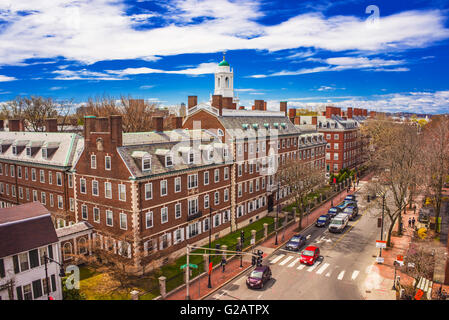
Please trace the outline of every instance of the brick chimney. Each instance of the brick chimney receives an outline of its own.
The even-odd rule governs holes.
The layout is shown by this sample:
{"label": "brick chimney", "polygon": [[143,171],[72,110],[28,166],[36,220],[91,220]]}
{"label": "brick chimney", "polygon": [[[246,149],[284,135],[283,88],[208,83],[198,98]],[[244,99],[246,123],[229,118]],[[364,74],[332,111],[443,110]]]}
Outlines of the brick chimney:
{"label": "brick chimney", "polygon": [[58,130],[57,123],[57,119],[55,118],[48,118],[44,120],[46,121],[45,122],[46,132],[57,132]]}
{"label": "brick chimney", "polygon": [[370,113],[369,113],[371,118],[374,118],[376,116],[376,112],[374,111],[370,111]]}
{"label": "brick chimney", "polygon": [[348,107],[347,110],[347,116],[349,119],[353,118],[353,109],[352,107]]}
{"label": "brick chimney", "polygon": [[296,109],[290,108],[288,111],[289,117],[290,119],[295,118],[296,114]]}
{"label": "brick chimney", "polygon": [[163,121],[163,117],[153,117],[153,129],[157,132],[163,132],[164,130]]}
{"label": "brick chimney", "polygon": [[300,122],[300,118],[301,120],[300,116],[296,116],[294,119],[294,124],[296,125],[300,125],[301,123]]}
{"label": "brick chimney", "polygon": [[266,111],[267,109],[267,103],[268,102],[264,101],[264,109],[262,110]]}
{"label": "brick chimney", "polygon": [[287,101],[281,101],[280,104],[280,110],[282,113],[283,111],[286,117],[287,115]]}
{"label": "brick chimney", "polygon": [[326,106],[326,118],[329,119],[332,117],[333,107],[331,106]]}
{"label": "brick chimney", "polygon": [[226,109],[233,109],[233,98],[231,97],[223,97],[222,100],[222,107]]}
{"label": "brick chimney", "polygon": [[99,117],[101,118],[97,118],[96,129],[96,131],[101,132],[109,132],[109,119],[105,117]]}
{"label": "brick chimney", "polygon": [[12,132],[16,132],[20,131],[20,127],[21,127],[19,119],[11,119],[7,121],[9,122],[8,123],[9,131]]}
{"label": "brick chimney", "polygon": [[245,110],[245,106],[239,106],[239,110]]}
{"label": "brick chimney", "polygon": [[182,129],[182,125],[183,119],[182,117],[174,117],[172,120],[173,129]]}
{"label": "brick chimney", "polygon": [[115,142],[115,147],[119,147],[122,146],[122,136],[123,132],[122,123],[122,116],[120,115],[111,115],[110,118],[110,123],[109,127],[110,129],[111,141],[114,145]]}
{"label": "brick chimney", "polygon": [[264,104],[265,106],[264,100],[255,100],[254,103],[255,109],[253,110],[258,110],[263,111],[264,109]]}
{"label": "brick chimney", "polygon": [[317,116],[312,116],[312,125],[317,125]]}
{"label": "brick chimney", "polygon": [[362,109],[363,115],[363,116],[367,117],[368,115],[368,110],[366,109]]}
{"label": "brick chimney", "polygon": [[218,109],[219,111],[219,115],[222,116],[223,101],[222,96],[223,95],[213,95],[212,98],[212,106]]}
{"label": "brick chimney", "polygon": [[85,116],[84,119],[84,138],[86,142],[86,145],[90,140],[90,136],[91,132],[95,132],[96,130],[96,117],[91,115],[89,116]]}
{"label": "brick chimney", "polygon": [[197,96],[188,96],[188,109],[189,109],[197,105],[198,104],[197,101]]}

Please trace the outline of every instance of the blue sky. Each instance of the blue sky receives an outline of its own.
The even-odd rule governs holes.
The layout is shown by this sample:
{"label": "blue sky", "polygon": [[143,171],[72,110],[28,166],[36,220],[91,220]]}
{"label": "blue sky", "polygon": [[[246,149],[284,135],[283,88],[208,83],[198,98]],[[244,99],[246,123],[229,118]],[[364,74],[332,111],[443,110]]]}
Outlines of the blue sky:
{"label": "blue sky", "polygon": [[276,109],[280,100],[289,100],[289,106],[308,107],[331,102],[342,107],[353,106],[382,111],[407,111],[423,113],[449,112],[449,1],[438,0],[392,1],[336,1],[200,0],[153,1],[97,0],[2,0],[0,4],[0,103],[20,95],[40,95],[83,102],[90,97],[129,95],[158,102],[162,105],[175,105],[186,101],[188,95],[198,95],[201,102],[208,99],[213,90],[213,73],[224,52],[235,73],[235,89],[243,105],[250,106],[254,99],[266,99],[270,108]]}

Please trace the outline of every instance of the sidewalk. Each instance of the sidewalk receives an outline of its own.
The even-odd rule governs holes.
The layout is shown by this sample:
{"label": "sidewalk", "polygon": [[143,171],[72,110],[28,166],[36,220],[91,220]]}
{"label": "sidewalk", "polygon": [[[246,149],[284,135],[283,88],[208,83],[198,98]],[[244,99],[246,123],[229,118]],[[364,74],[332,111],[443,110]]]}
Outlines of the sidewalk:
{"label": "sidewalk", "polygon": [[[367,300],[396,300],[396,291],[392,289],[395,271],[394,262],[397,258],[398,255],[406,256],[408,250],[413,236],[413,228],[408,228],[408,219],[415,217],[416,222],[418,217],[419,207],[417,207],[416,214],[415,216],[413,210],[407,210],[406,214],[402,214],[403,224],[403,235],[400,237],[396,236],[392,236],[391,239],[393,246],[392,248],[382,250],[382,256],[384,259],[384,264],[379,264],[375,261],[370,270],[370,274],[367,278],[364,285],[366,290],[363,294]],[[404,285],[413,285],[414,279],[406,274],[396,270],[396,275],[400,277],[400,283]],[[422,197],[418,197],[414,202],[418,205],[421,201]],[[393,230],[397,232],[398,230],[398,223],[397,221]]]}
{"label": "sidewalk", "polygon": [[[233,279],[246,270],[251,267],[251,261],[247,258],[243,258],[243,268],[240,268],[240,258],[235,258],[228,261],[224,274],[221,267],[213,270],[211,274],[211,280],[212,288],[208,288],[208,278],[207,274],[198,279],[191,281],[189,288],[190,299],[195,300],[200,299],[216,290],[232,280]],[[295,222],[288,226],[285,231],[284,237],[284,241],[282,241],[283,230],[278,231],[278,246],[275,245],[275,233],[255,247],[257,249],[264,251],[264,260],[277,248],[279,248],[295,234],[299,223],[297,218]],[[303,229],[314,224],[317,218],[328,211],[331,206],[331,200],[329,200],[310,213],[308,218],[304,216],[302,223]],[[164,300],[182,300],[186,299],[186,289],[185,287],[167,296]],[[336,205],[344,199],[346,195],[354,193],[352,189],[349,193],[345,190],[335,197],[332,204]],[[367,180],[361,179],[362,182]]]}

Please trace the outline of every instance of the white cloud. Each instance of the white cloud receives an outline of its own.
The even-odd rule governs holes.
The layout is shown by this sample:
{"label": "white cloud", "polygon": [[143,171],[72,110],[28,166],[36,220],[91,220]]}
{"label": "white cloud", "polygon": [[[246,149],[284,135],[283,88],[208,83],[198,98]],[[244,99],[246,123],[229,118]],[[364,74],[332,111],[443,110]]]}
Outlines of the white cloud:
{"label": "white cloud", "polygon": [[159,73],[174,74],[194,75],[211,74],[215,71],[217,67],[217,63],[201,63],[196,67],[179,70],[165,70],[149,68],[145,67],[137,68],[128,68],[121,70],[106,70],[107,73],[114,74],[120,76],[143,74]]}
{"label": "white cloud", "polygon": [[367,28],[364,19],[351,16],[339,16],[327,17],[318,13],[301,14],[280,23],[267,26],[256,21],[264,16],[258,1],[202,0],[183,0],[168,4],[169,13],[160,18],[166,20],[164,25],[150,29],[138,28],[142,24],[147,24],[153,13],[126,16],[127,6],[122,0],[29,0],[25,1],[3,0],[0,4],[1,19],[5,21],[0,38],[0,65],[19,64],[28,59],[64,57],[69,60],[91,63],[104,60],[129,59],[155,60],[162,56],[190,53],[206,53],[240,49],[255,49],[272,51],[301,48],[334,51],[381,52],[426,47],[449,37],[449,31],[445,26],[445,17],[442,11],[408,11],[380,18],[379,28]]}
{"label": "white cloud", "polygon": [[60,70],[56,70],[51,72],[58,75],[52,79],[59,80],[126,80],[127,78],[112,76],[106,73],[89,71],[85,69],[79,70],[70,70],[64,69]]}
{"label": "white cloud", "polygon": [[18,80],[14,77],[6,76],[2,75],[0,75],[0,82],[4,82]]}

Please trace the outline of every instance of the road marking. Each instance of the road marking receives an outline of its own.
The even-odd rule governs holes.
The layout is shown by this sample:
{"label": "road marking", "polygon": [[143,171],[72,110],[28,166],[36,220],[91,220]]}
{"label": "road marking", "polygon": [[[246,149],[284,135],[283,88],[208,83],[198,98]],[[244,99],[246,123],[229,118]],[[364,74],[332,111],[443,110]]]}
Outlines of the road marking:
{"label": "road marking", "polygon": [[285,265],[286,263],[292,259],[293,259],[293,256],[289,256],[281,262],[280,261],[279,265]]}
{"label": "road marking", "polygon": [[329,263],[325,263],[324,265],[320,267],[316,273],[318,274],[322,274],[329,265]]}
{"label": "road marking", "polygon": [[300,260],[300,258],[296,258],[293,262],[290,263],[287,267],[291,268],[292,267]]}
{"label": "road marking", "polygon": [[343,271],[341,271],[337,278],[338,280],[342,280],[345,273],[344,269]]}
{"label": "road marking", "polygon": [[301,270],[305,268],[305,265],[304,264],[300,264],[298,268],[296,269]]}
{"label": "road marking", "polygon": [[332,272],[333,271],[330,271],[324,276],[329,277],[330,277],[330,276]]}
{"label": "road marking", "polygon": [[286,255],[282,254],[278,256],[270,261],[271,264],[273,264],[277,262],[285,256]]}
{"label": "road marking", "polygon": [[359,273],[358,269],[357,271],[356,269],[352,274],[351,279],[354,280],[356,279]]}
{"label": "road marking", "polygon": [[308,272],[312,272],[318,265],[318,263],[315,263],[315,264],[308,268],[307,270]]}
{"label": "road marking", "polygon": [[363,216],[369,211],[365,210],[364,211],[360,216],[360,217],[354,224],[350,225],[348,229],[340,236],[330,249],[331,250],[346,236],[353,227],[361,221]]}
{"label": "road marking", "polygon": [[260,299],[262,295],[262,293],[256,298],[259,299]]}

